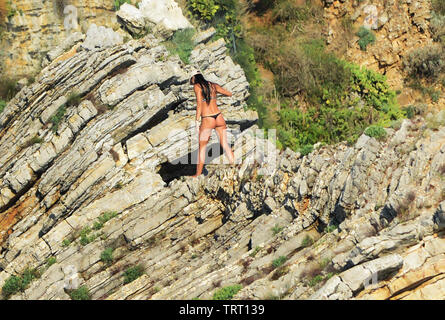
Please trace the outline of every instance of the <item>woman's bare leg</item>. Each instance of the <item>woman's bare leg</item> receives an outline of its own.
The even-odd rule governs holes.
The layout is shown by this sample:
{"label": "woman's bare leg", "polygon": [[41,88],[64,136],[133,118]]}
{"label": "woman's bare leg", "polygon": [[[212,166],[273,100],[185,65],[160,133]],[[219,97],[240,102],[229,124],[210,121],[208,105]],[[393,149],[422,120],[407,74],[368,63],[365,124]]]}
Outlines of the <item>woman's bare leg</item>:
{"label": "woman's bare leg", "polygon": [[227,134],[227,128],[224,120],[222,117],[218,117],[217,124],[218,125],[220,125],[215,128],[215,130],[217,134],[221,145],[228,159],[230,164],[234,164],[234,156],[233,152],[228,143]]}
{"label": "woman's bare leg", "polygon": [[199,146],[197,158],[197,169],[195,175],[192,177],[196,177],[202,174],[202,171],[204,166],[206,155],[206,147],[210,137],[212,128],[204,128],[201,126],[199,134]]}

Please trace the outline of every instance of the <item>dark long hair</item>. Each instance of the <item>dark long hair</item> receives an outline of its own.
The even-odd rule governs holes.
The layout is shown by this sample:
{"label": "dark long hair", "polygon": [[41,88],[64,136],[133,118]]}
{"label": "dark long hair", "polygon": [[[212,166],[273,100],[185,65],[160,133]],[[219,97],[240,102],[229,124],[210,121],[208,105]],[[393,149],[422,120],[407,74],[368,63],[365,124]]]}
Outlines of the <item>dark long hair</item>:
{"label": "dark long hair", "polygon": [[210,86],[211,82],[207,81],[203,76],[202,74],[198,73],[196,74],[190,78],[190,84],[194,84],[198,83],[202,90],[204,96],[208,105],[210,102]]}

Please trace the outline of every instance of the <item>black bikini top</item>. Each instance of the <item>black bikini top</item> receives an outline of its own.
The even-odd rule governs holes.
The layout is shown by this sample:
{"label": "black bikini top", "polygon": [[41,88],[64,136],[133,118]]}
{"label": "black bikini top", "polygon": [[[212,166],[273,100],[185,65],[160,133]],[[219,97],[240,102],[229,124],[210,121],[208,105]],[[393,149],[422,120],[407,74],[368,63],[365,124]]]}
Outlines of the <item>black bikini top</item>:
{"label": "black bikini top", "polygon": [[[216,96],[212,97],[210,97],[210,101],[211,99],[215,99],[218,97]],[[204,99],[202,101],[204,102],[208,100]],[[213,84],[210,85],[213,86]]]}
{"label": "black bikini top", "polygon": [[[214,96],[216,97],[210,97],[210,99],[216,99],[218,97]],[[205,99],[202,100],[203,102],[208,100]]]}

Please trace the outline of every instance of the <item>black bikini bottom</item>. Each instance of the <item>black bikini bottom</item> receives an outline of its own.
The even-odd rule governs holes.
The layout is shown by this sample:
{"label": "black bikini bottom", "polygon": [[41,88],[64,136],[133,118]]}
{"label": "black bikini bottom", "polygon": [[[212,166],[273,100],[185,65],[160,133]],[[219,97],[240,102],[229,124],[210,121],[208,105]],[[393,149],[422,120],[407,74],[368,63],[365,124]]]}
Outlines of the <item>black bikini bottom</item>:
{"label": "black bikini bottom", "polygon": [[212,117],[216,120],[219,114],[221,114],[221,111],[220,113],[213,115],[206,116],[202,116],[202,118],[208,117]]}

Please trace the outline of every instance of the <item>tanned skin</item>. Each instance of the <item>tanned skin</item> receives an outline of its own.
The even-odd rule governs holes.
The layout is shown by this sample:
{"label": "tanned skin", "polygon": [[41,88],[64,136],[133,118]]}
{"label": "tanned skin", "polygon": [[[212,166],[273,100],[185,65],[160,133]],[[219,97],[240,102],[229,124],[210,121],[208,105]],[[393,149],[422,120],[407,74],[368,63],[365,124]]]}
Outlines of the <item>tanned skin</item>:
{"label": "tanned skin", "polygon": [[[213,97],[210,101],[203,101],[204,98],[200,84],[194,82],[194,76],[191,80],[194,86],[194,91],[197,99],[196,120],[197,126],[201,118],[201,123],[199,127],[199,146],[197,166],[196,174],[192,177],[197,177],[202,174],[206,153],[206,147],[210,138],[213,128],[216,131],[219,141],[228,159],[230,164],[234,164],[234,155],[228,143],[227,136],[227,127],[223,116],[217,105],[217,101],[216,97],[218,93],[228,96],[232,96],[232,93],[223,88],[217,84],[210,83],[210,96]],[[219,114],[216,119],[208,116]]]}

